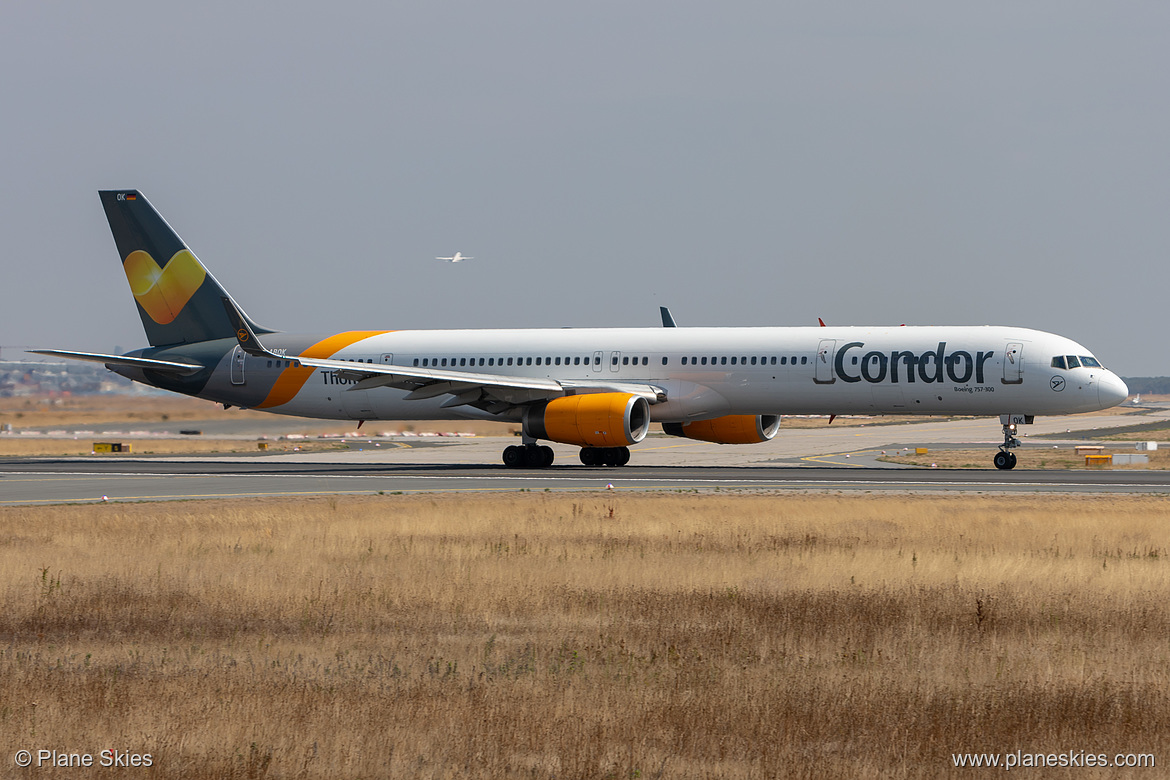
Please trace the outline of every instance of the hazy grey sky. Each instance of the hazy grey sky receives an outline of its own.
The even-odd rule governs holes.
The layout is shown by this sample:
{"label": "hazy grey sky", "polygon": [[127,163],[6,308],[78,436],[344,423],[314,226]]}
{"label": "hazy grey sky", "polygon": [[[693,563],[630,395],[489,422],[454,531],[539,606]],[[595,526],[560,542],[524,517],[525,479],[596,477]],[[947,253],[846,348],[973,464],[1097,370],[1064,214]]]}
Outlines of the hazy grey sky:
{"label": "hazy grey sky", "polygon": [[[681,325],[869,324],[1017,324],[1076,338],[1123,375],[1170,375],[1166,344],[1170,243],[1170,5],[1165,2],[843,3],[544,2],[322,3],[17,2],[0,9],[0,136],[3,140],[1,346],[26,345],[100,351],[141,347],[146,342],[95,191],[132,186],[142,190],[255,320],[270,327],[318,332],[366,328],[658,326],[658,305],[669,305]],[[457,250],[477,259],[457,266],[432,259]]]}

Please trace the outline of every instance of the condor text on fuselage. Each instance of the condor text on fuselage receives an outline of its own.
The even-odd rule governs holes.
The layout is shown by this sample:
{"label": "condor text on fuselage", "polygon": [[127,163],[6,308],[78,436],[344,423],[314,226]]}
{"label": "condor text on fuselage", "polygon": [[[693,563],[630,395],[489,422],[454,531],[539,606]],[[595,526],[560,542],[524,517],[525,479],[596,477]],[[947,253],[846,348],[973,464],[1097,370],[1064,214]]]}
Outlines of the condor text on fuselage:
{"label": "condor text on fuselage", "polygon": [[888,381],[895,384],[901,381],[912,383],[918,380],[924,383],[942,383],[948,379],[953,383],[964,384],[973,381],[978,385],[985,385],[985,365],[995,354],[994,350],[970,352],[962,349],[947,353],[947,342],[941,341],[936,349],[918,353],[908,350],[894,350],[888,353],[870,350],[860,357],[852,356],[853,364],[861,363],[857,375],[851,375],[845,367],[852,351],[860,351],[866,347],[865,342],[849,342],[838,349],[834,363],[836,374],[842,380],[850,383],[863,381],[877,383]]}
{"label": "condor text on fuselage", "polygon": [[112,190],[99,193],[150,346],[123,355],[39,349],[44,354],[103,363],[111,370],[142,383],[236,407],[317,418],[354,420],[475,419],[511,422],[521,427],[522,443],[505,448],[502,459],[508,467],[547,467],[554,461],[546,441],[578,446],[583,465],[623,466],[654,421],[669,435],[725,444],[762,443],[774,438],[785,414],[964,414],[999,416],[1004,438],[993,461],[998,469],[1015,466],[1016,425],[1039,415],[1068,414],[1108,408],[1127,398],[1127,387],[1083,346],[1065,337],[1032,329],[998,326],[678,328],[664,313],[662,328],[462,330],[357,330],[311,335],[262,327],[250,318],[147,200],[135,190]]}

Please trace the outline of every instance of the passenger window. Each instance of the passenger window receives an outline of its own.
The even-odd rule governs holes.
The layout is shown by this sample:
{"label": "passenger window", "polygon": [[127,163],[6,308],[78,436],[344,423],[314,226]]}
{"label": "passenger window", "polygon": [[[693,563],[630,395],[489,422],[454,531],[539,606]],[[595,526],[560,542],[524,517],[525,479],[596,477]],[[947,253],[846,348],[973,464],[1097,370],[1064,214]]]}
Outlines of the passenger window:
{"label": "passenger window", "polygon": [[751,365],[756,365],[757,363],[757,358],[754,356],[752,356],[751,361]]}
{"label": "passenger window", "polygon": [[722,365],[726,365],[727,363],[727,357],[725,356],[721,358],[721,361],[720,361]]}
{"label": "passenger window", "polygon": [[643,356],[641,361],[643,366],[647,366],[648,364],[648,356]]}
{"label": "passenger window", "polygon": [[513,363],[513,359],[514,358],[511,357],[507,358],[507,365],[512,367]]}
{"label": "passenger window", "polygon": [[628,365],[629,363],[629,358],[630,357],[626,356],[622,358],[622,364],[624,365]]}
{"label": "passenger window", "polygon": [[536,357],[536,365],[541,365],[541,359],[540,357]]}
{"label": "passenger window", "polygon": [[777,360],[776,356],[772,356],[770,359],[771,365],[776,365],[777,361]]}
{"label": "passenger window", "polygon": [[1080,364],[1076,356],[1066,356],[1066,359],[1069,369],[1074,369],[1080,367]]}
{"label": "passenger window", "polygon": [[731,365],[737,365],[737,357],[732,355],[731,360]]}
{"label": "passenger window", "polygon": [[533,362],[533,358],[529,356],[526,360],[526,365],[532,366]]}
{"label": "passenger window", "polygon": [[808,360],[807,356],[802,356],[801,359],[801,363],[802,365],[806,365],[808,361]]}
{"label": "passenger window", "polygon": [[662,365],[665,366],[668,364],[668,359],[666,356],[662,357]]}
{"label": "passenger window", "polygon": [[581,361],[581,357],[575,357],[574,360],[574,365],[580,365]]}
{"label": "passenger window", "polygon": [[702,366],[703,365],[707,365],[707,357],[703,357],[701,361]]}
{"label": "passenger window", "polygon": [[748,359],[746,356],[742,356],[740,360],[741,360],[741,364],[747,365]]}
{"label": "passenger window", "polygon": [[681,359],[681,365],[687,365],[688,359],[685,355]]}
{"label": "passenger window", "polygon": [[420,363],[420,360],[416,357],[413,361],[413,366],[417,367]]}

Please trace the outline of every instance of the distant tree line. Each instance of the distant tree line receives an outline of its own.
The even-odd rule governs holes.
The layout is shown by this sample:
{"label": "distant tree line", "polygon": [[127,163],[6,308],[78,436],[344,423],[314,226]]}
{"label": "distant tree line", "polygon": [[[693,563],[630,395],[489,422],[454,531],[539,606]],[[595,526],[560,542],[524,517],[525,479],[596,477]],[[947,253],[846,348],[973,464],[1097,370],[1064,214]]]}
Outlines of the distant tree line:
{"label": "distant tree line", "polygon": [[1124,377],[1123,380],[1128,387],[1131,394],[1170,394],[1170,377]]}

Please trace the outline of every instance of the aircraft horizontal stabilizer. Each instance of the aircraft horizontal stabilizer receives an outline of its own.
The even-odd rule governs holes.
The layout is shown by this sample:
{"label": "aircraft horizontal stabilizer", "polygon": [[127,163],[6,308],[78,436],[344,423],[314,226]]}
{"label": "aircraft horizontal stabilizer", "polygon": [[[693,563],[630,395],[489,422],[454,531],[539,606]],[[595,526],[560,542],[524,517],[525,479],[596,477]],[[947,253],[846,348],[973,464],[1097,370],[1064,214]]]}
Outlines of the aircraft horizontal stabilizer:
{"label": "aircraft horizontal stabilizer", "polygon": [[31,353],[101,363],[108,366],[117,365],[182,375],[192,375],[204,369],[202,365],[138,357],[56,350],[27,350]]}

